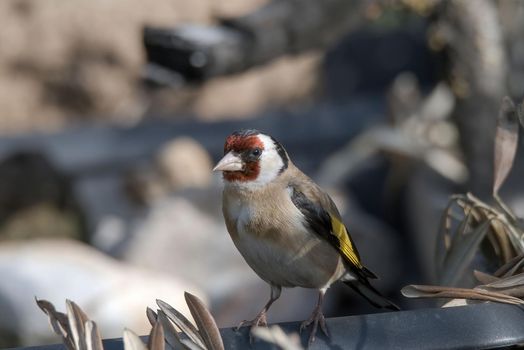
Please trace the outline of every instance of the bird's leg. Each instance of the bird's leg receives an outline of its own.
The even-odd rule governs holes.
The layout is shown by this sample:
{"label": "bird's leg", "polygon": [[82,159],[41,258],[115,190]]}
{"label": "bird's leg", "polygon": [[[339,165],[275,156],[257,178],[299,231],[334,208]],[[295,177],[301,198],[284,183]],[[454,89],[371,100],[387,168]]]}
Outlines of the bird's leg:
{"label": "bird's leg", "polygon": [[266,314],[271,305],[280,297],[281,293],[281,287],[279,286],[271,285],[271,292],[269,301],[265,305],[256,317],[252,320],[244,320],[237,326],[236,331],[238,331],[241,327],[246,325],[252,327],[263,326],[267,326]]}
{"label": "bird's leg", "polygon": [[322,312],[322,305],[326,289],[321,289],[319,292],[319,296],[317,304],[312,313],[309,319],[305,320],[300,326],[300,332],[301,332],[310,325],[313,324],[313,327],[311,331],[308,343],[310,346],[314,342],[317,329],[319,325],[323,333],[329,338],[329,334],[326,325],[324,316]]}

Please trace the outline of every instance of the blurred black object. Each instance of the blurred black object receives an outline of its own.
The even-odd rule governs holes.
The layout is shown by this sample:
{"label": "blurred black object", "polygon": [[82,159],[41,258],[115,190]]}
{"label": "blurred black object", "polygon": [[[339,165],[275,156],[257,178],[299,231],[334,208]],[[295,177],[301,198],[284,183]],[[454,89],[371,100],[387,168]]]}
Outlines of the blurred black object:
{"label": "blurred black object", "polygon": [[363,10],[365,3],[342,0],[328,0],[320,2],[313,0],[274,0],[256,11],[245,16],[224,20],[217,26],[184,25],[171,29],[145,27],[143,37],[148,63],[145,74],[148,79],[161,84],[175,86],[184,81],[202,81],[211,77],[239,72],[256,65],[262,64],[284,54],[295,53],[332,44],[351,29],[360,24],[363,18]]}
{"label": "blurred black object", "polygon": [[385,93],[399,74],[411,71],[424,91],[438,82],[438,77],[441,66],[439,66],[439,55],[431,51],[427,45],[427,23],[419,18],[413,20],[407,25],[385,31],[366,27],[353,31],[344,36],[334,45],[327,50],[323,64],[323,81],[325,90],[324,94],[331,100],[338,101],[344,101],[350,95],[356,93],[364,94]]}
{"label": "blurred black object", "polygon": [[35,150],[18,150],[11,153],[4,158],[0,159],[0,218],[0,240],[13,240],[34,238],[65,237],[87,240],[87,234],[82,212],[73,189],[72,178],[52,163],[45,153]]}
{"label": "blurred black object", "polygon": [[176,87],[186,81],[201,81],[213,76],[227,73],[231,66],[235,67],[234,60],[243,44],[244,39],[240,32],[221,26],[217,27],[208,27],[193,25],[167,29],[147,27],[144,29],[143,38],[149,64],[146,68],[146,76],[151,80],[160,84]]}

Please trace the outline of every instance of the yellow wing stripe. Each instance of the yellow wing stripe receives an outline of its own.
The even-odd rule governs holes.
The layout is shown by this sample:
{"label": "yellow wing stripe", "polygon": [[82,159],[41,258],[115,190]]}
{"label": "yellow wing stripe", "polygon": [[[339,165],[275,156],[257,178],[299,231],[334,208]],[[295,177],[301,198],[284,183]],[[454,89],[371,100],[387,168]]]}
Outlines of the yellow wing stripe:
{"label": "yellow wing stripe", "polygon": [[356,253],[345,226],[341,221],[334,216],[330,215],[333,232],[338,239],[340,252],[355,266],[359,268],[364,268],[360,261]]}

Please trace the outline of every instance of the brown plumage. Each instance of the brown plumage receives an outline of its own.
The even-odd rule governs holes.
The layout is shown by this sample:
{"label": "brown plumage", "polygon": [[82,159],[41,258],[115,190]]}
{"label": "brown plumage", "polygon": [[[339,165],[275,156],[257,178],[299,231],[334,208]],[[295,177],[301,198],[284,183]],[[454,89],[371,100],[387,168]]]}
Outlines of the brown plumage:
{"label": "brown plumage", "polygon": [[301,325],[301,330],[309,325],[314,325],[309,340],[313,342],[318,325],[327,335],[327,330],[321,308],[324,295],[331,284],[339,280],[345,282],[376,306],[395,309],[396,306],[380,295],[369,283],[368,278],[375,278],[374,274],[364,267],[356,247],[349,234],[333,201],[324,191],[294,165],[281,145],[271,137],[255,130],[249,130],[234,133],[226,139],[224,150],[225,155],[213,170],[223,171],[225,185],[223,195],[223,212],[227,228],[235,245],[251,268],[271,286],[271,298],[254,320],[240,324],[266,325],[266,313],[271,305],[280,295],[281,287],[298,287],[319,289],[319,300],[311,317]]}
{"label": "brown plumage", "polygon": [[[262,279],[269,283],[287,287],[320,288],[341,277],[345,270],[342,257],[337,252],[327,241],[309,232],[300,220],[291,220],[292,217],[300,218],[301,214],[299,210],[293,203],[287,188],[289,183],[308,179],[291,163],[289,169],[274,181],[262,188],[257,188],[251,191],[244,191],[234,186],[227,186],[223,194],[223,209],[226,225],[233,241],[248,263]],[[257,249],[264,248],[271,250],[283,247],[288,251],[277,254],[268,253],[276,258],[266,263],[256,259],[262,260],[268,257],[260,255],[250,256],[251,250],[243,245],[257,244]],[[244,211],[248,210],[249,214],[236,215],[232,212],[240,202]],[[323,200],[322,192],[313,191],[311,187],[304,190],[313,193],[319,200]],[[243,230],[251,234],[243,238],[239,233],[239,226],[243,226]],[[250,215],[246,220],[243,215]]]}

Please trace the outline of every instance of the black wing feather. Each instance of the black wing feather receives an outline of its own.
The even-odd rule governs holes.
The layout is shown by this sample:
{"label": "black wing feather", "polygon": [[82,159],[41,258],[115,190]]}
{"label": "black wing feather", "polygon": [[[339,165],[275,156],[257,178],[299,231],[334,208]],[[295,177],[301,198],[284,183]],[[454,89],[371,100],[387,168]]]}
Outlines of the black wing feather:
{"label": "black wing feather", "polygon": [[[308,226],[315,233],[328,242],[339,252],[341,252],[341,243],[338,237],[333,232],[333,228],[332,219],[330,213],[319,204],[307,198],[297,187],[292,184],[288,185],[292,190],[291,195],[291,199],[294,204],[301,212],[304,216]],[[350,262],[345,260],[347,266],[361,278],[377,278],[371,271],[364,267],[357,266]],[[360,256],[350,236],[348,234],[348,238],[351,242],[353,249],[353,251],[359,261],[360,261]]]}

